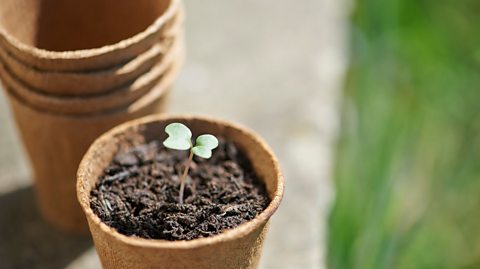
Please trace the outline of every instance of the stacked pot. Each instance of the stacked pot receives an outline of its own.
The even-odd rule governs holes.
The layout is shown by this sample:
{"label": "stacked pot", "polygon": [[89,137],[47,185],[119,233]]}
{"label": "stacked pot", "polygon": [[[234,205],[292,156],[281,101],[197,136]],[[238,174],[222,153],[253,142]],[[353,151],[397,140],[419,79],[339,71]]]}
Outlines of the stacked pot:
{"label": "stacked pot", "polygon": [[68,231],[88,231],[84,216],[76,200],[75,187],[76,171],[81,158],[91,143],[101,134],[122,122],[150,114],[164,111],[168,94],[182,64],[184,56],[183,37],[183,11],[180,0],[142,0],[128,1],[106,0],[5,0],[0,7],[0,77],[32,166],[40,209],[46,219],[58,227]]}

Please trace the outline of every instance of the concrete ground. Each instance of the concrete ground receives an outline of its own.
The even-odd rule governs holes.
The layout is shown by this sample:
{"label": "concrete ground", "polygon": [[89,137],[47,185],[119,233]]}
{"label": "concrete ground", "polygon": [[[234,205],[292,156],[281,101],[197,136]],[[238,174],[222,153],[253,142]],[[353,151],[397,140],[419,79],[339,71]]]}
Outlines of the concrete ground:
{"label": "concrete ground", "polygon": [[[330,0],[306,0],[302,1],[272,0],[257,1],[251,0],[231,0],[187,1],[187,61],[173,94],[171,111],[207,114],[237,121],[254,129],[268,141],[280,159],[286,179],[286,195],[280,209],[273,218],[263,255],[261,268],[294,268],[311,269],[324,268],[325,257],[324,248],[326,215],[332,196],[331,182],[332,152],[339,121],[339,100],[343,73],[346,65],[346,20],[348,8],[346,1]],[[0,93],[0,268],[100,268],[99,262],[89,238],[62,234],[43,222],[37,212],[27,164],[4,95]]]}

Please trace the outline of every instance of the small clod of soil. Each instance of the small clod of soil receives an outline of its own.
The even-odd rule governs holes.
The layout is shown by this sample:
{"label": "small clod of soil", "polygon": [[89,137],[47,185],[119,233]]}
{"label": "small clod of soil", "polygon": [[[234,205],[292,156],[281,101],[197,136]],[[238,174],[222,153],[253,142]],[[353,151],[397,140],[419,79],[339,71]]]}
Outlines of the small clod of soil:
{"label": "small clod of soil", "polygon": [[179,240],[187,240],[214,235],[253,219],[266,208],[270,201],[264,186],[256,176],[246,156],[231,143],[219,138],[219,147],[214,150],[211,158],[206,160],[194,156],[186,182],[184,196],[184,204],[180,205],[178,200],[180,184],[179,176],[183,171],[188,152],[167,149],[158,141],[136,146],[125,152],[118,153],[106,169],[91,193],[90,203],[93,211],[108,225],[116,229],[122,234],[150,239]]}

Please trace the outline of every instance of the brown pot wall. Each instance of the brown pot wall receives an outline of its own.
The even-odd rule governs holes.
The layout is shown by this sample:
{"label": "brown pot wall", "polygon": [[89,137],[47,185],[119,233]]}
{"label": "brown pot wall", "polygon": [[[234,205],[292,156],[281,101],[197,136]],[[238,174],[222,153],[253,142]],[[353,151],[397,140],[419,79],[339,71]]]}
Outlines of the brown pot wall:
{"label": "brown pot wall", "polygon": [[[255,134],[244,128],[228,122],[204,117],[155,115],[125,123],[113,129],[96,140],[89,149],[82,160],[77,176],[77,191],[78,199],[86,215],[96,248],[104,269],[118,269],[127,268],[131,269],[156,268],[181,269],[185,268],[206,269],[246,269],[257,268],[261,253],[262,246],[268,229],[269,220],[278,207],[283,196],[284,182],[278,163],[274,155],[267,145]],[[125,236],[103,223],[93,212],[90,207],[90,192],[106,167],[111,161],[115,153],[126,149],[118,148],[126,141],[133,145],[145,143],[157,139],[161,140],[165,139],[164,127],[170,122],[181,122],[190,127],[195,136],[204,133],[209,133],[226,138],[234,143],[248,155],[256,172],[266,185],[268,193],[272,201],[266,209],[254,219],[235,228],[214,236],[187,241],[177,241],[151,240]]]}
{"label": "brown pot wall", "polygon": [[81,158],[91,143],[100,135],[109,129],[123,122],[151,114],[164,112],[167,103],[168,91],[172,84],[172,80],[167,83],[160,84],[146,95],[131,105],[109,113],[93,115],[86,117],[76,117],[52,114],[34,109],[25,103],[6,88],[7,93],[16,123],[31,164],[40,209],[47,220],[61,229],[72,232],[87,232],[87,227],[84,215],[76,201],[75,188],[76,171]]}
{"label": "brown pot wall", "polygon": [[103,95],[87,97],[83,98],[79,97],[60,97],[45,95],[37,92],[36,90],[29,88],[23,83],[13,77],[11,71],[6,69],[0,62],[0,77],[5,86],[15,93],[21,99],[30,106],[42,111],[66,115],[77,115],[96,114],[111,110],[119,107],[126,106],[134,102],[150,91],[156,85],[164,80],[172,80],[172,78],[177,76],[179,68],[182,64],[184,56],[183,41],[179,41],[165,57],[146,73],[118,89]]}
{"label": "brown pot wall", "polygon": [[134,80],[154,66],[158,62],[162,60],[171,49],[173,45],[183,34],[183,23],[179,17],[168,34],[162,41],[155,44],[149,49],[131,60],[108,69],[94,72],[56,72],[39,70],[26,65],[16,59],[4,49],[0,46],[0,59],[11,72],[13,76],[30,88],[34,89],[40,93],[71,97],[74,96],[85,96],[102,94],[127,83],[129,81]]}
{"label": "brown pot wall", "polygon": [[168,30],[181,5],[180,0],[145,0],[127,1],[105,0],[4,0],[0,6],[0,46],[4,47],[11,55],[25,64],[34,68],[53,71],[80,71],[104,69],[128,61],[146,51],[161,39]]}

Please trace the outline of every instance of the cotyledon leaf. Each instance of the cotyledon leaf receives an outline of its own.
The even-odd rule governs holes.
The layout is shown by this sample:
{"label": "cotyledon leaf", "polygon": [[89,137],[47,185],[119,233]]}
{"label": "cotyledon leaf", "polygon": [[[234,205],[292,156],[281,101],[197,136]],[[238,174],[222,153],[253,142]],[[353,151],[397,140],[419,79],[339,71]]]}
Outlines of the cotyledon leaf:
{"label": "cotyledon leaf", "polygon": [[166,126],[165,131],[169,136],[163,143],[164,146],[171,149],[180,150],[189,150],[192,146],[192,141],[191,143],[192,134],[189,128],[183,124],[179,123],[172,123]]}
{"label": "cotyledon leaf", "polygon": [[207,159],[211,157],[212,155],[212,150],[216,148],[218,145],[218,141],[216,137],[212,135],[208,134],[205,134],[198,137],[197,137],[195,146],[192,148],[192,152],[196,155],[203,158]]}

